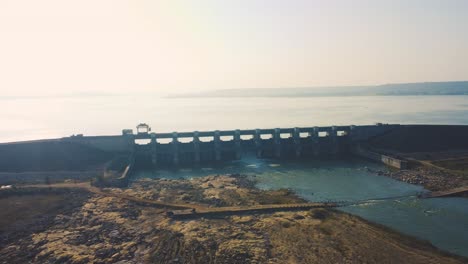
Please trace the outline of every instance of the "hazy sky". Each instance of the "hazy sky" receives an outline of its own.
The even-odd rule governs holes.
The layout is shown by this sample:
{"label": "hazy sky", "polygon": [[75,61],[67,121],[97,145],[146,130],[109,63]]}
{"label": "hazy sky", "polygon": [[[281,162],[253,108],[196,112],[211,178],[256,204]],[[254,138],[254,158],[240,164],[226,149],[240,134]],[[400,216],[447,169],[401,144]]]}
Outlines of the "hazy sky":
{"label": "hazy sky", "polygon": [[468,0],[350,0],[346,1],[280,0],[206,0],[179,1],[133,0],[0,0],[0,96],[69,93],[103,93],[137,91],[176,92],[223,88],[245,88],[375,84],[401,82],[468,80]]}

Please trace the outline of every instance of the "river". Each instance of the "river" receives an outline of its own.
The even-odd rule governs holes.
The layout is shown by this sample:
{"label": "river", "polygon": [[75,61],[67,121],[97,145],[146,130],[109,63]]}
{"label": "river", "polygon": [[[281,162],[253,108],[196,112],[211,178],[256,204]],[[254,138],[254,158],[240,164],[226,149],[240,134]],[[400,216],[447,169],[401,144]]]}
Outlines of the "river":
{"label": "river", "polygon": [[318,160],[305,163],[301,162],[279,162],[246,157],[239,161],[229,163],[222,167],[212,168],[189,169],[174,171],[138,172],[135,178],[187,178],[229,173],[240,173],[249,175],[257,181],[257,187],[261,189],[271,189],[288,188],[294,191],[301,197],[309,201],[336,201],[359,202],[359,205],[353,205],[340,208],[340,210],[360,216],[366,219],[392,228],[403,233],[429,241],[434,245],[444,250],[461,255],[468,256],[468,201],[464,198],[450,198],[418,199],[417,195],[426,191],[423,187],[405,183],[383,176],[379,176],[376,172],[388,169],[378,164],[359,159],[339,160]]}

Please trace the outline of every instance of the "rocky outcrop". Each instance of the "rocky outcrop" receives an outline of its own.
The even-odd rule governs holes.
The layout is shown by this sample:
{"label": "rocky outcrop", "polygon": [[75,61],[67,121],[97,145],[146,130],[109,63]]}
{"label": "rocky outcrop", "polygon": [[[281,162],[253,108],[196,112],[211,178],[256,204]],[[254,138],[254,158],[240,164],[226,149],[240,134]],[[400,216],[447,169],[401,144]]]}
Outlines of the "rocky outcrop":
{"label": "rocky outcrop", "polygon": [[427,189],[432,191],[436,191],[452,189],[457,187],[464,186],[468,185],[468,180],[464,177],[458,174],[453,173],[446,170],[442,170],[437,168],[424,166],[420,166],[409,170],[391,171],[387,170],[383,171],[373,171],[380,175],[386,176],[394,179],[412,184],[421,185]]}

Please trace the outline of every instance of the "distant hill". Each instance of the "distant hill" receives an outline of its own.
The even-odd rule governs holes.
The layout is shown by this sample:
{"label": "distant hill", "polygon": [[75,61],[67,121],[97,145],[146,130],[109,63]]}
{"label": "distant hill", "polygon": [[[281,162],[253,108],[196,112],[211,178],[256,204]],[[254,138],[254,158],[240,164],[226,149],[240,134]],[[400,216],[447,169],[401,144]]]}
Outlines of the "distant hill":
{"label": "distant hill", "polygon": [[346,86],[324,87],[296,88],[267,88],[245,89],[232,89],[216,90],[199,93],[178,95],[170,96],[175,98],[186,97],[308,97],[331,96],[398,96],[421,95],[468,95],[468,81],[461,81],[457,82],[435,82],[417,83],[395,84],[389,84],[373,86]]}

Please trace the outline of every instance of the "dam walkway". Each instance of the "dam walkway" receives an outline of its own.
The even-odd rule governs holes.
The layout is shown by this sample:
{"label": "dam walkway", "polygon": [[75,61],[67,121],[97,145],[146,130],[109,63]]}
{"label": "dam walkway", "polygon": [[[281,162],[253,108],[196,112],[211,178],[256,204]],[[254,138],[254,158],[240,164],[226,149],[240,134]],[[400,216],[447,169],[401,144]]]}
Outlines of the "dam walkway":
{"label": "dam walkway", "polygon": [[178,210],[166,212],[168,216],[174,219],[184,219],[206,217],[219,217],[233,215],[238,215],[256,213],[271,213],[281,211],[296,211],[307,210],[315,208],[327,208],[338,207],[339,205],[335,203],[299,203],[295,204],[274,204],[256,205],[250,206],[228,207],[213,207],[201,208],[201,210]]}
{"label": "dam walkway", "polygon": [[211,207],[193,204],[178,204],[168,203],[126,195],[121,193],[116,193],[108,191],[104,191],[87,183],[59,183],[55,184],[24,185],[18,188],[19,190],[29,188],[43,188],[82,189],[98,195],[113,197],[133,202],[139,205],[156,207],[166,209],[167,211],[167,215],[173,218],[184,219],[184,218],[233,215],[251,213],[268,213],[280,211],[289,211],[308,210],[314,208],[326,208],[339,207],[338,203],[331,203],[327,202],[319,203],[305,203],[283,204],[269,204],[246,206],[218,207]]}

